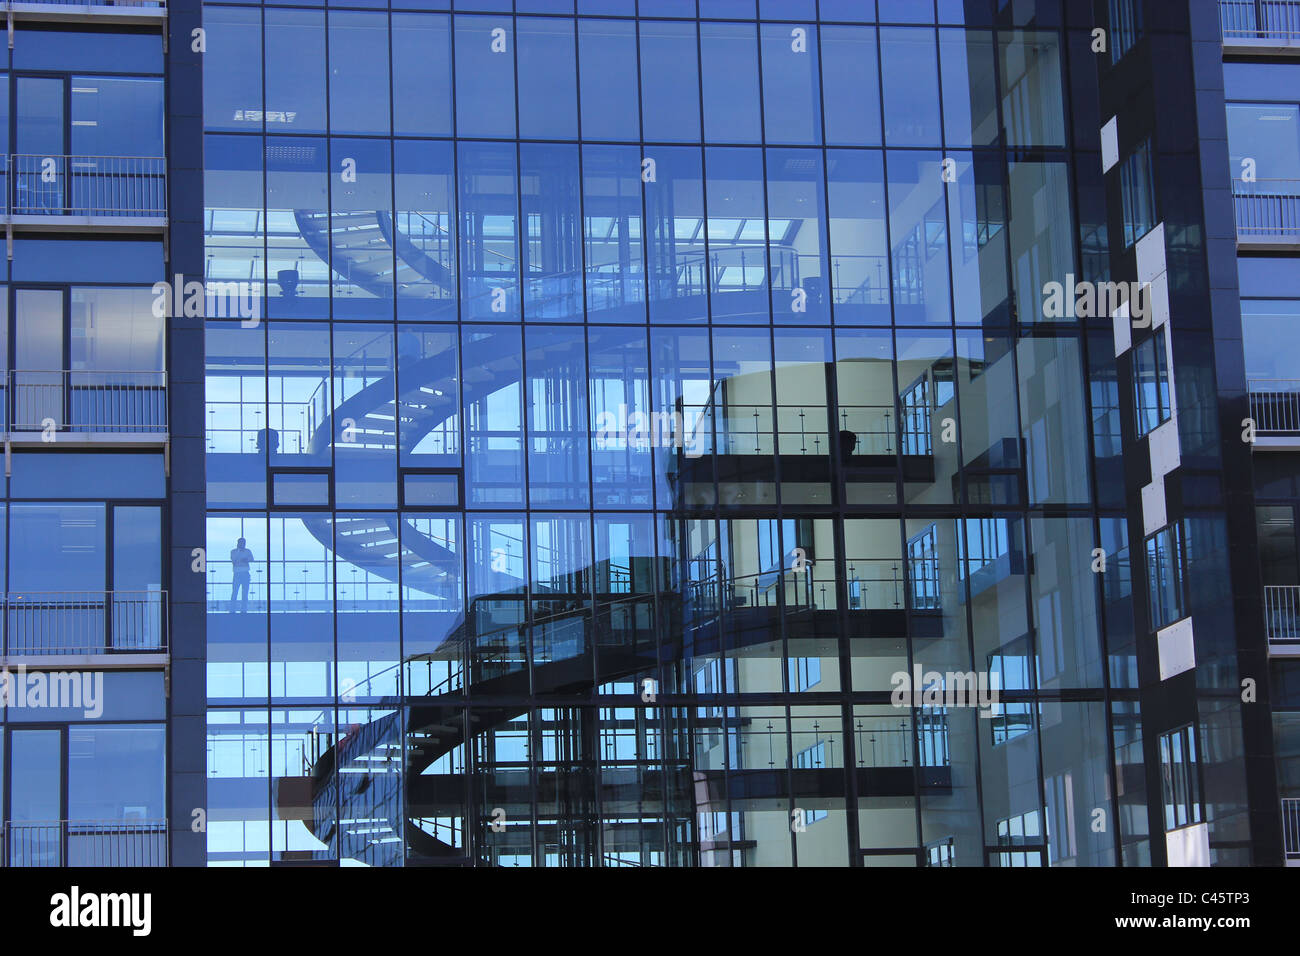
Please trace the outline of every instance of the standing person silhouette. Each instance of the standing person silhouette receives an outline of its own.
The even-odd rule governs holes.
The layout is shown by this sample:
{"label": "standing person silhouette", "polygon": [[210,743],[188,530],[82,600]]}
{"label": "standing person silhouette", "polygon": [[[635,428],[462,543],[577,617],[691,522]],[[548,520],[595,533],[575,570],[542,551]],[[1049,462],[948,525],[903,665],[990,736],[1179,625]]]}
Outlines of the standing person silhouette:
{"label": "standing person silhouette", "polygon": [[[230,558],[233,569],[233,573],[231,597],[231,612],[247,612],[248,599],[250,584],[250,573],[251,563],[254,558],[253,552],[246,547],[246,538],[240,537],[237,541],[237,547],[230,552]],[[242,590],[242,598],[238,597]]]}

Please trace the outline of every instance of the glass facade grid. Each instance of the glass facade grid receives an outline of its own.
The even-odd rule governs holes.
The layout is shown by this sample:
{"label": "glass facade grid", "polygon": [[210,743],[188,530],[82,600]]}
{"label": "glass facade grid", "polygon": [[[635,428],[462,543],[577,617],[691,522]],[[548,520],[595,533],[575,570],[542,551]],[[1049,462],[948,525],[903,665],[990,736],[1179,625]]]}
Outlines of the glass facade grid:
{"label": "glass facade grid", "polygon": [[[762,4],[656,4],[651,16],[605,4],[572,10],[521,1],[515,10],[429,4],[392,11],[208,5],[215,37],[264,61],[263,77],[206,59],[208,275],[265,281],[265,323],[208,322],[209,704],[213,748],[261,747],[270,763],[210,768],[213,861],[561,865],[823,865],[861,862],[882,850],[964,866],[1017,858],[1032,827],[1054,861],[1113,863],[1116,846],[1089,836],[1064,779],[1106,780],[1102,753],[1043,758],[1060,726],[1036,713],[1040,686],[1104,705],[1103,621],[1086,567],[1096,514],[1088,477],[1086,354],[1079,325],[1040,329],[1037,288],[1076,266],[1064,31],[965,25],[952,4],[882,4],[878,21],[856,4]],[[912,669],[996,673],[1015,696],[991,725],[958,708],[890,706],[893,678]]]}

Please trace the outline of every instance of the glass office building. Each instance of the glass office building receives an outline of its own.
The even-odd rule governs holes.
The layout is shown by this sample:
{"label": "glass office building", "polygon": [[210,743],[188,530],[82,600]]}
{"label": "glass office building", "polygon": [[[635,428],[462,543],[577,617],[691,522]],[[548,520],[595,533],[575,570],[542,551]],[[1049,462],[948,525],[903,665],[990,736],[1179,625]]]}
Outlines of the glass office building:
{"label": "glass office building", "polygon": [[[1220,5],[1208,0],[369,0],[199,4],[95,3],[67,21],[21,7],[9,56],[4,184],[8,233],[4,628],[7,665],[103,677],[102,714],[5,709],[5,860],[10,864],[489,866],[1122,866],[1280,864],[1295,824],[1291,671],[1269,643],[1274,571],[1261,569],[1254,489],[1261,455],[1236,422],[1288,409],[1285,388],[1258,399],[1232,219],[1237,129],[1225,117]],[[1294,223],[1295,206],[1268,195],[1250,209]]]}

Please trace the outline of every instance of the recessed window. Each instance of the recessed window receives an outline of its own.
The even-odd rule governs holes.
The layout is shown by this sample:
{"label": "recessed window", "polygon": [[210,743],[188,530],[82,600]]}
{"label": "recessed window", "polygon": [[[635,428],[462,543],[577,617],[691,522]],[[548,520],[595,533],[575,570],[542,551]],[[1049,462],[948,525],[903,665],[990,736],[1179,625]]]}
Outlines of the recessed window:
{"label": "recessed window", "polygon": [[1161,328],[1148,340],[1134,347],[1132,359],[1133,365],[1137,435],[1141,436],[1148,433],[1171,417],[1171,403],[1166,335],[1165,329]]}

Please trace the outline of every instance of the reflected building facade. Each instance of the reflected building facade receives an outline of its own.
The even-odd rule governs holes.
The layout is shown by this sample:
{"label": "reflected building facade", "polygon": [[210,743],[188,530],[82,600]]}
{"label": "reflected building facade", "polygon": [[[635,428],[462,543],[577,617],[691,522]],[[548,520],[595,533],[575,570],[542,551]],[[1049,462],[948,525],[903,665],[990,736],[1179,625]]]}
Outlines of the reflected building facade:
{"label": "reflected building facade", "polygon": [[[202,632],[206,635],[205,845],[174,861],[224,865],[773,866],[1122,866],[1279,863],[1277,793],[1246,754],[1270,753],[1266,703],[1241,700],[1263,644],[1234,595],[1255,585],[1228,553],[1242,450],[1216,374],[1205,222],[1223,210],[1200,182],[1199,134],[1174,122],[1192,109],[1192,22],[1215,5],[1036,0],[546,0],[397,0],[383,4],[203,4],[201,213],[187,221],[192,273],[258,290],[257,319],[208,317],[203,323],[206,522]],[[1044,309],[1048,285],[1137,280],[1152,289],[1147,317]],[[983,680],[997,695],[981,709],[960,694]]]}

